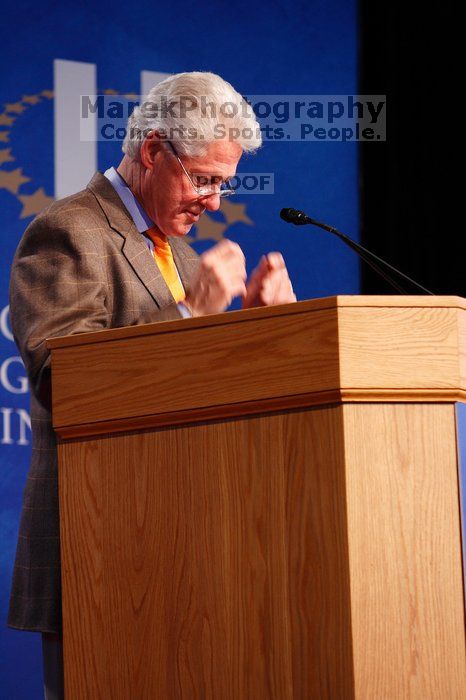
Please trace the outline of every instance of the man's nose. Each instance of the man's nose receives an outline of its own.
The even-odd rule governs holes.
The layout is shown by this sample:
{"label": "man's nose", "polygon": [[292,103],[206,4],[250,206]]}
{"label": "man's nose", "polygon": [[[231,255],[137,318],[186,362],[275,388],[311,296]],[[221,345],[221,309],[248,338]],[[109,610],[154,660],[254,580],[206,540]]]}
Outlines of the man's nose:
{"label": "man's nose", "polygon": [[202,203],[205,208],[210,211],[217,211],[220,206],[220,197],[218,193],[214,193],[210,195],[202,198]]}

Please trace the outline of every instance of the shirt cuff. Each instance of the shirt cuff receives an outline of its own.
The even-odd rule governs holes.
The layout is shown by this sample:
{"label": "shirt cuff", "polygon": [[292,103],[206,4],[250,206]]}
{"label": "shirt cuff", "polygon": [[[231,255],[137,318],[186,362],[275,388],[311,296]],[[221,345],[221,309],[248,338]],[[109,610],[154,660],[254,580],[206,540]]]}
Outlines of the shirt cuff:
{"label": "shirt cuff", "polygon": [[183,318],[190,318],[193,316],[192,315],[188,308],[181,302],[180,301],[177,305],[179,311]]}

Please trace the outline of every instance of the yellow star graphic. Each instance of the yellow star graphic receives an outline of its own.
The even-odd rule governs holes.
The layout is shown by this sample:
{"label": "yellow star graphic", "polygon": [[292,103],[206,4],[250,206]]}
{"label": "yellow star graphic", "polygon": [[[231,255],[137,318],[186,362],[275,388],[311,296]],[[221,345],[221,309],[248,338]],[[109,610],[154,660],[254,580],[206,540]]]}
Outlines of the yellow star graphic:
{"label": "yellow star graphic", "polygon": [[[196,225],[195,228],[197,234],[195,238],[197,240],[213,239],[220,242],[227,227],[225,223],[216,221],[212,219],[204,213]],[[194,238],[190,239],[194,241]]]}
{"label": "yellow star graphic", "polygon": [[23,95],[21,99],[22,99],[22,101],[32,105],[34,105],[40,102],[40,98],[36,95]]}
{"label": "yellow star graphic", "polygon": [[2,113],[1,115],[0,113],[0,125],[4,126],[8,126],[12,125],[16,118],[17,117],[7,115],[6,113]]}
{"label": "yellow star graphic", "polygon": [[116,95],[119,93],[116,90],[112,89],[107,89],[103,91],[103,94],[110,95]]}
{"label": "yellow star graphic", "polygon": [[22,105],[20,101],[16,103],[11,103],[5,104],[5,111],[8,112],[18,113],[19,114],[26,110],[26,106]]}
{"label": "yellow star graphic", "polygon": [[133,99],[138,97],[139,96],[135,93],[127,93],[123,96],[129,99]]}
{"label": "yellow star graphic", "polygon": [[53,202],[54,198],[46,195],[43,188],[39,188],[33,195],[19,195],[18,197],[24,206],[20,216],[21,219],[40,213],[42,210]]}
{"label": "yellow star graphic", "polygon": [[0,188],[6,189],[13,194],[17,194],[20,186],[24,183],[30,181],[30,178],[22,176],[22,168],[19,168],[13,171],[0,171]]}
{"label": "yellow star graphic", "polygon": [[0,142],[5,142],[3,143],[9,142],[9,132],[4,131],[0,131]]}
{"label": "yellow star graphic", "polygon": [[228,224],[232,224],[238,222],[242,222],[249,225],[254,225],[254,223],[247,215],[245,211],[245,204],[235,204],[231,202],[224,199],[222,200],[220,209],[224,216]]}
{"label": "yellow star graphic", "polygon": [[50,90],[43,90],[40,94],[45,97],[49,99],[52,99],[54,96],[54,92]]}
{"label": "yellow star graphic", "polygon": [[7,149],[0,150],[0,165],[4,163],[11,162],[15,160],[11,155],[11,148]]}

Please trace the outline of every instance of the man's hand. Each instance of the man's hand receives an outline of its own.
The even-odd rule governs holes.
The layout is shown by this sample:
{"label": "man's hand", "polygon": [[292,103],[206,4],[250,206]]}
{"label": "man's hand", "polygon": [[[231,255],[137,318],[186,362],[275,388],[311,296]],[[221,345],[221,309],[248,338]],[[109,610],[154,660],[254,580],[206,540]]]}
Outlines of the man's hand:
{"label": "man's hand", "polygon": [[284,260],[281,254],[277,252],[273,252],[261,258],[259,264],[252,273],[246,288],[246,294],[243,298],[243,308],[248,308],[260,306],[267,306],[279,304],[291,303],[296,301],[296,299]]}
{"label": "man's hand", "polygon": [[245,257],[239,245],[227,239],[225,239],[200,256],[200,264],[195,278],[183,302],[194,316],[223,312],[230,304],[234,297],[246,295],[246,288],[245,284],[246,278]]}

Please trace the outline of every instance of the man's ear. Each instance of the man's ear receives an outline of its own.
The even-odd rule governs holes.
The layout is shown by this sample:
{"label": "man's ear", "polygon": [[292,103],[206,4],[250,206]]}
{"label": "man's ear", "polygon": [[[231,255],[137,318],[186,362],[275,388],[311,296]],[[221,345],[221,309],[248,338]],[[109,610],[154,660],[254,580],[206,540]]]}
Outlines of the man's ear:
{"label": "man's ear", "polygon": [[153,170],[156,157],[163,147],[163,139],[157,131],[153,130],[146,135],[141,145],[140,152],[140,159],[142,164],[149,170]]}

